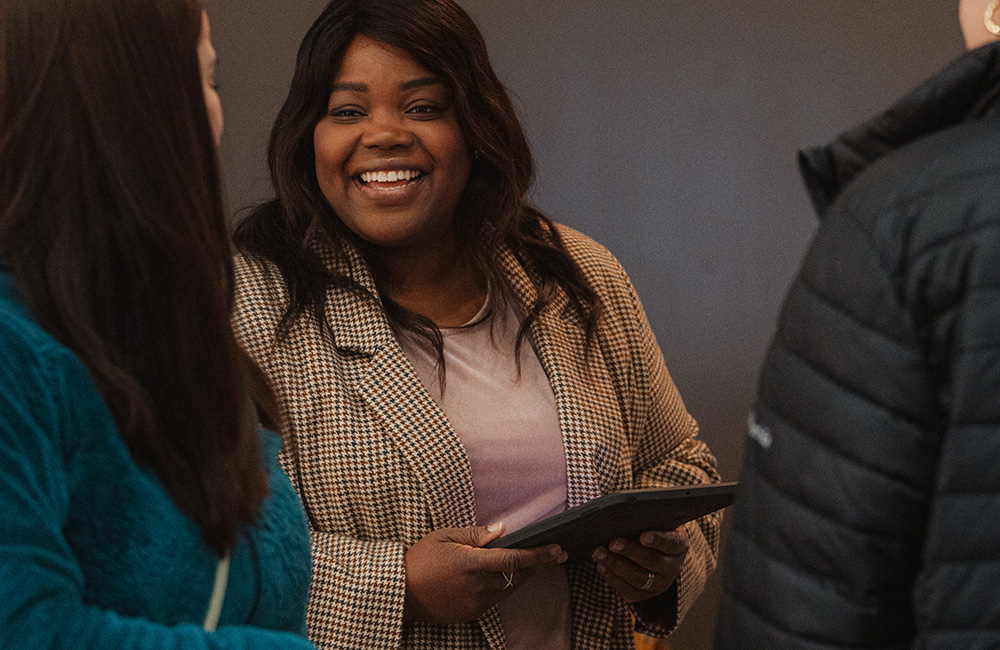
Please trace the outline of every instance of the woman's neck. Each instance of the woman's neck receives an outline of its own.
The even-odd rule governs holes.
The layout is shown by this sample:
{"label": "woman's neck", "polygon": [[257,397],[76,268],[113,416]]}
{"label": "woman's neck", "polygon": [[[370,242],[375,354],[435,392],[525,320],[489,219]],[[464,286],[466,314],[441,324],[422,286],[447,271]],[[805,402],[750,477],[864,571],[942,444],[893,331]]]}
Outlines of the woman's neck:
{"label": "woman's neck", "polygon": [[457,327],[466,323],[475,316],[482,306],[487,294],[487,283],[484,275],[464,248],[456,244],[452,246],[441,246],[431,250],[394,249],[380,251],[377,256],[383,283],[383,291],[395,302],[408,310],[426,317],[440,328]]}

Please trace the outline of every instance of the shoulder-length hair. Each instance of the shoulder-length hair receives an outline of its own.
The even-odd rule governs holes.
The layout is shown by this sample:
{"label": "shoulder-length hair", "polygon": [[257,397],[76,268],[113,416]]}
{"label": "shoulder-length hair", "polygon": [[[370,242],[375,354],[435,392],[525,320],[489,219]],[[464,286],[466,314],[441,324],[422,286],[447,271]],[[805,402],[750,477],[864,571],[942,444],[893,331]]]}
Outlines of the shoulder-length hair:
{"label": "shoulder-length hair", "polygon": [[4,0],[0,5],[0,240],[0,261],[41,326],[77,355],[90,372],[134,460],[153,469],[179,510],[194,520],[207,544],[220,554],[234,545],[241,528],[254,518],[269,488],[262,466],[251,394],[269,410],[274,401],[259,372],[236,342],[230,326],[233,291],[233,272],[215,150],[207,116],[197,53],[201,23],[199,0]]}
{"label": "shoulder-length hair", "polygon": [[[498,245],[508,246],[531,271],[539,287],[537,303],[530,308],[518,337],[519,346],[528,327],[552,296],[552,290],[559,285],[583,313],[589,342],[595,330],[600,306],[595,292],[566,251],[551,220],[525,204],[524,199],[532,180],[532,160],[527,141],[506,91],[490,64],[485,43],[473,20],[453,0],[332,0],[309,30],[299,48],[290,91],[274,123],[267,156],[276,199],[256,209],[236,229],[236,243],[248,256],[271,261],[283,276],[290,300],[280,329],[286,331],[294,319],[308,311],[322,321],[325,292],[332,285],[359,288],[351,279],[331,272],[310,246],[318,239],[342,254],[345,241],[351,243],[372,263],[371,249],[340,222],[320,190],[316,176],[313,130],[325,114],[332,85],[349,44],[359,34],[399,49],[445,82],[453,98],[459,124],[470,150],[476,151],[468,184],[456,209],[462,242],[493,286],[507,287],[494,254]],[[394,304],[383,292],[381,299],[391,323],[420,333],[436,347],[441,361],[440,335],[433,323]],[[496,291],[493,300],[502,300],[503,291]]]}

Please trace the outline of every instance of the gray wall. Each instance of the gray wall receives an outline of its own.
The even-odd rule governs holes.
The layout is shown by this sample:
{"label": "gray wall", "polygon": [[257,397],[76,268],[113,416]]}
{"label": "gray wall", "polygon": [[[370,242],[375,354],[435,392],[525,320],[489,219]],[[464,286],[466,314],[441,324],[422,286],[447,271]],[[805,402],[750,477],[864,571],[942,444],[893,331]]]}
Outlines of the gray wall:
{"label": "gray wall", "polygon": [[[738,478],[746,415],[752,402],[757,373],[783,296],[816,223],[796,174],[795,150],[822,142],[876,111],[962,51],[954,0],[763,0],[723,3],[690,0],[458,0],[482,27],[496,69],[514,97],[537,159],[537,179],[532,201],[555,218],[596,238],[618,256],[636,283],[675,380],[728,480]],[[233,210],[271,194],[264,159],[267,136],[290,80],[296,46],[326,1],[209,0],[227,123],[221,157]],[[719,582],[714,579],[698,606],[672,640],[677,650],[709,648]]]}

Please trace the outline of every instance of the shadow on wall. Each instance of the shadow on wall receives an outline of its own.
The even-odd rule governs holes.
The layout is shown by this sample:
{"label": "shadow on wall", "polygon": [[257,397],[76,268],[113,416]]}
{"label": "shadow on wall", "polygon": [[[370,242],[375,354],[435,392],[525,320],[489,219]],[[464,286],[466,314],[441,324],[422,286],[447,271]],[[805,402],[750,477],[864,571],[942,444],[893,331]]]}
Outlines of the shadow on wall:
{"label": "shadow on wall", "polygon": [[[843,129],[877,111],[963,50],[952,3],[930,0],[909,2],[905,22],[899,19],[899,3],[886,0],[771,0],[723,5],[681,0],[458,0],[480,24],[497,71],[513,95],[537,158],[537,182],[532,200],[553,217],[594,237],[618,256],[637,286],[674,378],[728,480],[738,477],[747,412],[752,402],[758,371],[781,300],[816,223],[797,176],[795,150],[828,140]],[[271,195],[265,160],[266,139],[291,77],[296,46],[326,0],[303,0],[280,7],[267,0],[210,1],[227,120],[221,158],[233,210]],[[675,650],[709,649],[719,586],[716,578],[671,641]]]}

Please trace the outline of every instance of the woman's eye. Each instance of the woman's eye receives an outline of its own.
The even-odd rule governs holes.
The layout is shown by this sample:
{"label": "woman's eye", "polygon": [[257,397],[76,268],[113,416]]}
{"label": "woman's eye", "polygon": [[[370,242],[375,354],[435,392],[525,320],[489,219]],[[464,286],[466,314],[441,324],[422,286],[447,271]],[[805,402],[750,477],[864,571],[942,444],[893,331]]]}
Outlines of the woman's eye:
{"label": "woman's eye", "polygon": [[431,104],[418,104],[409,108],[406,112],[409,114],[424,117],[436,116],[441,113],[444,109],[443,107],[436,104]]}
{"label": "woman's eye", "polygon": [[332,109],[329,113],[330,116],[335,118],[349,120],[363,117],[364,115],[360,110],[350,107],[340,107]]}

